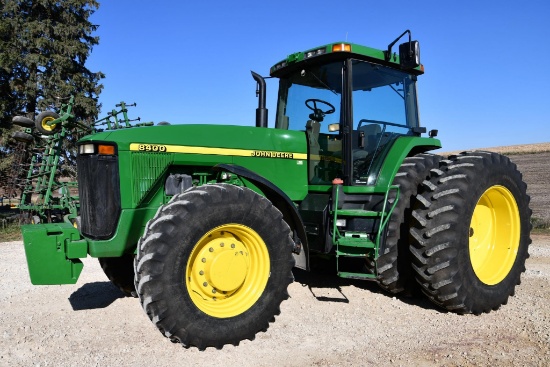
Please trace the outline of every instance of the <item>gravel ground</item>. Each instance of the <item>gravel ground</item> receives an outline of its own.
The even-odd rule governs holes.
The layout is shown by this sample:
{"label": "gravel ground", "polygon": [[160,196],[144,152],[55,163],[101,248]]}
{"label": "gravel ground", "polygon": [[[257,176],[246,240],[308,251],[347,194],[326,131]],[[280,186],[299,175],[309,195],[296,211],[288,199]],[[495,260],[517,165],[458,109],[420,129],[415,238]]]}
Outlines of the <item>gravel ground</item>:
{"label": "gravel ground", "polygon": [[[382,293],[374,283],[341,279],[330,275],[295,271],[296,280],[289,288],[291,298],[281,304],[282,313],[265,333],[258,334],[255,341],[244,341],[237,347],[227,346],[220,350],[210,348],[202,352],[195,349],[186,349],[165,339],[150,322],[136,299],[126,298],[108,282],[95,258],[84,259],[85,267],[77,285],[49,286],[32,286],[29,280],[22,242],[0,243],[0,366],[107,366],[126,365],[139,366],[208,365],[219,364],[244,367],[271,366],[550,366],[550,236],[534,235],[526,270],[514,297],[498,311],[479,316],[468,315],[462,316],[442,311],[423,298],[395,298]],[[534,146],[503,147],[490,150],[539,152],[535,154],[511,155],[527,182],[534,217],[550,221],[550,194],[549,143]]]}
{"label": "gravel ground", "polygon": [[202,352],[172,343],[162,336],[147,318],[136,299],[126,298],[107,281],[96,259],[86,258],[83,274],[76,285],[50,286],[32,286],[28,277],[22,242],[0,243],[0,366],[105,366],[128,365],[137,366],[210,365],[221,364],[230,366],[406,366],[550,366],[550,236],[534,236],[522,284],[506,306],[495,312],[479,316],[468,315],[462,316],[441,311],[423,298],[395,298],[381,293],[375,284],[338,278],[330,275],[295,272],[296,280],[289,288],[291,298],[282,304],[282,313],[265,333],[258,334],[255,341],[244,341],[238,347],[227,346],[220,350],[209,348]]}

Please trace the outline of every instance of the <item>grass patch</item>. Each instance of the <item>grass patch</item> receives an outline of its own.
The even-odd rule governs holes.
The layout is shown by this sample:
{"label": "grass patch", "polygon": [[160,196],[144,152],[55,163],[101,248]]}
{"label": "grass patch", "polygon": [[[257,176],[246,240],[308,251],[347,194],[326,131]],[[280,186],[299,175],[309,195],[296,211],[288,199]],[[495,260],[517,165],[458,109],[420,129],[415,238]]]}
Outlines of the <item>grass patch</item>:
{"label": "grass patch", "polygon": [[533,227],[533,229],[550,229],[550,219],[546,218],[531,217],[531,223]]}
{"label": "grass patch", "polygon": [[531,217],[532,230],[532,234],[549,234],[550,236],[550,219],[546,218]]}
{"label": "grass patch", "polygon": [[17,223],[0,223],[0,242],[3,242],[18,241],[22,240],[22,237],[20,225]]}

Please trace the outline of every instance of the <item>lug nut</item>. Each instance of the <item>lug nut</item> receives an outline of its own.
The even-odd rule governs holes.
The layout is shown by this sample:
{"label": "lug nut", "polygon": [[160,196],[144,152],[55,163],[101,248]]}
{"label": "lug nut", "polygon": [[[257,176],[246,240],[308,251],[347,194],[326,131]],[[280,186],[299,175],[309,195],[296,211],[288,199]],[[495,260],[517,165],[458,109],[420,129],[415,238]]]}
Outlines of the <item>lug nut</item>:
{"label": "lug nut", "polygon": [[210,252],[213,252],[214,250],[211,246],[209,249]]}
{"label": "lug nut", "polygon": [[204,271],[201,270],[199,273],[199,275],[202,275],[200,276],[204,275]]}
{"label": "lug nut", "polygon": [[212,289],[212,293],[216,293],[217,292],[216,289]]}
{"label": "lug nut", "polygon": [[231,248],[235,248],[235,244],[231,244]]}
{"label": "lug nut", "polygon": [[204,264],[206,262],[206,258],[202,258],[203,259],[201,260]]}
{"label": "lug nut", "polygon": [[205,282],[203,284],[204,287],[208,286],[208,284],[209,283]]}
{"label": "lug nut", "polygon": [[224,247],[224,243],[222,241],[220,244],[220,247]]}

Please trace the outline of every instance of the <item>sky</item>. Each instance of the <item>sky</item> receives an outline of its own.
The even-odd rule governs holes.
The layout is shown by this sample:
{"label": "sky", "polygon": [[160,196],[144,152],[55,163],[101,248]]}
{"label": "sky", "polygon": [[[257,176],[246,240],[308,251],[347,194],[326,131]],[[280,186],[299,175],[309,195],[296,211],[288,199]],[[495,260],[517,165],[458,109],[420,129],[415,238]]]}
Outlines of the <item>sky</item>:
{"label": "sky", "polygon": [[[141,121],[168,121],[173,124],[188,123],[254,125],[258,101],[255,95],[256,84],[250,74],[251,70],[268,77],[270,67],[290,54],[333,42],[346,41],[384,50],[403,30],[410,29],[414,40],[420,41],[421,59],[426,73],[419,77],[418,86],[421,126],[438,130],[444,151],[450,151],[520,144],[550,142],[550,76],[547,66],[550,61],[550,37],[548,30],[550,15],[550,0],[513,1],[509,0],[417,1],[323,0],[235,1],[118,0],[102,2],[90,20],[100,28],[93,34],[100,37],[99,45],[95,46],[86,64],[91,71],[106,73],[99,100],[102,105],[101,118],[121,101],[138,104],[128,112],[131,118],[141,117]],[[275,116],[276,81],[268,80],[267,93],[270,127]]]}

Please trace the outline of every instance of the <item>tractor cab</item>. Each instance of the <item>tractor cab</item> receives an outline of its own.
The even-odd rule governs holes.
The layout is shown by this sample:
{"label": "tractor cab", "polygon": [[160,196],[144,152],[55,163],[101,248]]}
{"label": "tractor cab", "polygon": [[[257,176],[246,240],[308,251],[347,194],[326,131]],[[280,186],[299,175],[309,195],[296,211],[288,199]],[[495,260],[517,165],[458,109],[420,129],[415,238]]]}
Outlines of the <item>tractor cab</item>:
{"label": "tractor cab", "polygon": [[[275,124],[277,129],[301,130],[306,132],[309,150],[308,180],[310,185],[330,185],[334,177],[343,179],[345,185],[375,185],[383,161],[390,147],[397,137],[405,135],[418,135],[426,130],[419,127],[416,87],[417,76],[423,72],[421,65],[402,67],[395,56],[385,57],[386,52],[348,43],[335,43],[308,51],[291,55],[271,68],[271,75],[279,78],[279,90]],[[418,52],[417,44],[413,52]],[[400,49],[407,49],[406,44]]]}
{"label": "tractor cab", "polygon": [[[407,158],[439,147],[439,141],[421,136],[427,129],[420,128],[416,87],[417,76],[423,73],[423,67],[420,63],[418,42],[410,40],[410,32],[406,31],[383,51],[355,44],[338,42],[289,55],[270,69],[270,75],[279,79],[279,88],[275,118],[275,129],[304,131],[307,148],[307,175],[309,194],[297,205],[307,233],[307,242],[311,251],[323,254],[336,253],[339,276],[364,279],[375,277],[379,271],[373,266],[366,272],[362,271],[365,257],[374,261],[378,258],[378,250],[384,241],[388,221],[395,209],[400,213],[402,209],[394,198],[399,196],[400,187],[395,178],[401,165]],[[392,52],[393,45],[408,32],[409,41],[399,45],[399,56]]]}

